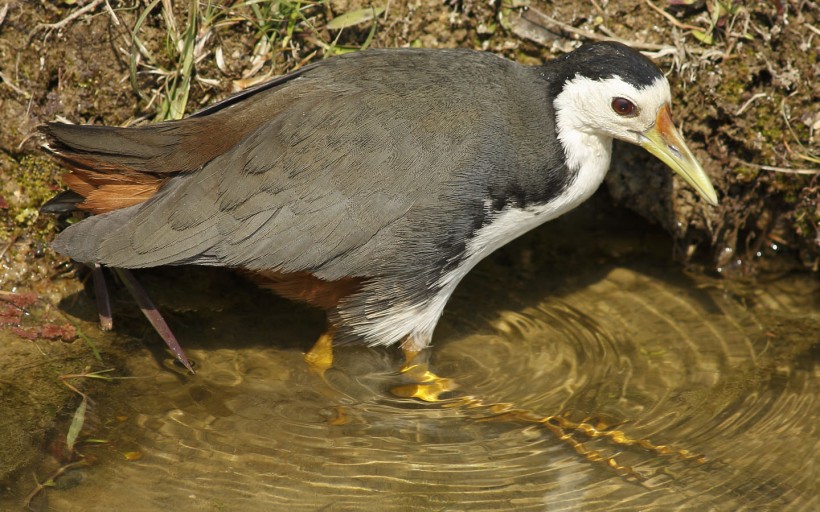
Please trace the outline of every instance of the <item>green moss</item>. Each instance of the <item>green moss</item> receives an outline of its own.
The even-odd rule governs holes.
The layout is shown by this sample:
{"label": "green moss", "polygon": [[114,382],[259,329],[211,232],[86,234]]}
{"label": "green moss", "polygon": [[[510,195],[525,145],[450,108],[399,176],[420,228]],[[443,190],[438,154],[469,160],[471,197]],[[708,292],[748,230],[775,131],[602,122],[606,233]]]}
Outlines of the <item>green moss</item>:
{"label": "green moss", "polygon": [[783,132],[776,120],[772,119],[767,116],[760,116],[756,123],[756,127],[769,144],[776,144],[782,140]]}
{"label": "green moss", "polygon": [[747,84],[739,80],[726,80],[721,83],[717,90],[717,96],[727,103],[740,104],[742,94],[746,91]]}
{"label": "green moss", "polygon": [[39,207],[44,202],[55,194],[55,190],[59,188],[58,178],[62,173],[62,168],[50,159],[46,157],[34,155],[26,155],[18,162],[19,166],[13,177],[20,186],[26,204],[21,204],[22,207]]}
{"label": "green moss", "polygon": [[39,213],[37,209],[29,207],[23,209],[14,217],[14,221],[19,225],[27,227],[32,224],[38,219]]}
{"label": "green moss", "polygon": [[39,208],[61,188],[59,177],[62,173],[62,169],[55,163],[47,157],[36,155],[28,155],[17,161],[12,161],[12,167],[2,188],[2,192],[8,204],[8,209],[2,211],[2,224],[3,238],[8,239],[12,237],[12,233],[23,231],[31,234],[35,239],[43,241],[49,239],[54,231],[54,218],[48,215],[39,216]]}
{"label": "green moss", "polygon": [[735,172],[738,176],[750,181],[758,177],[760,173],[759,169],[748,166],[741,165],[735,168]]}

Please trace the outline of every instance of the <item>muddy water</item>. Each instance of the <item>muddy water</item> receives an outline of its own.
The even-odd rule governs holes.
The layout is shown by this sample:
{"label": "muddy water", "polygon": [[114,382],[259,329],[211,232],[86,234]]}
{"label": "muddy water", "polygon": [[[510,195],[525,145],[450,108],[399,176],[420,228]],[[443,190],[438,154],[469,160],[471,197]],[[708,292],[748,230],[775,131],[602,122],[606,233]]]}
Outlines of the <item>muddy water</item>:
{"label": "muddy water", "polygon": [[[786,276],[750,287],[686,275],[669,261],[669,240],[639,230],[613,232],[590,225],[580,231],[559,225],[537,239],[524,240],[476,269],[465,281],[449,305],[436,336],[432,364],[437,373],[458,381],[460,392],[487,403],[508,403],[554,419],[571,440],[559,440],[557,430],[454,400],[430,405],[391,396],[390,388],[398,382],[399,353],[348,346],[338,348],[336,365],[324,381],[305,369],[301,356],[322,329],[321,316],[219,276],[224,292],[207,294],[188,309],[177,303],[171,321],[199,372],[191,378],[175,367],[161,350],[136,347],[122,373],[135,377],[109,386],[110,395],[95,397],[96,436],[109,444],[82,448],[97,459],[95,466],[71,471],[62,490],[48,490],[48,505],[55,510],[602,510],[817,510],[813,465],[817,452],[818,282],[806,276]],[[172,305],[186,285],[167,273],[161,276],[172,296],[161,299]],[[597,435],[571,427],[584,419],[602,432],[618,430],[624,435]],[[692,457],[661,453],[657,445],[688,451]],[[596,240],[579,249],[578,239]]]}

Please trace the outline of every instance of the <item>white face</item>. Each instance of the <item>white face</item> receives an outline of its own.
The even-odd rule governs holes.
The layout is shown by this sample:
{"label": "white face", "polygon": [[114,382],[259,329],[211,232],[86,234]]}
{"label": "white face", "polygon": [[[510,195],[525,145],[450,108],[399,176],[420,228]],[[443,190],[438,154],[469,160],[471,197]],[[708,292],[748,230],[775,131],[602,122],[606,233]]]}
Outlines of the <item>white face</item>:
{"label": "white face", "polygon": [[566,84],[554,103],[556,110],[560,139],[569,134],[560,133],[567,128],[592,135],[607,136],[635,144],[640,144],[643,140],[640,134],[651,128],[655,123],[659,110],[671,101],[671,94],[668,82],[664,77],[658,78],[652,85],[639,89],[617,77],[601,80],[595,80],[577,76]]}

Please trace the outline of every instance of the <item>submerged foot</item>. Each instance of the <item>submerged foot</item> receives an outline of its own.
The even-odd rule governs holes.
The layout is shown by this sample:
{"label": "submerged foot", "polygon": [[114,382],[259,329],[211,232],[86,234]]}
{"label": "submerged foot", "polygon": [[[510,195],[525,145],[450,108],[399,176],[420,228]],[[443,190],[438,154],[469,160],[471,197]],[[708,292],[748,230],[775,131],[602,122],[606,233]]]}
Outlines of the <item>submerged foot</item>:
{"label": "submerged foot", "polygon": [[429,369],[427,353],[404,350],[405,362],[400,371],[401,375],[408,379],[410,383],[392,387],[391,391],[394,395],[403,398],[415,398],[427,402],[438,402],[442,401],[441,395],[453,391],[459,387],[453,379],[440,377]]}

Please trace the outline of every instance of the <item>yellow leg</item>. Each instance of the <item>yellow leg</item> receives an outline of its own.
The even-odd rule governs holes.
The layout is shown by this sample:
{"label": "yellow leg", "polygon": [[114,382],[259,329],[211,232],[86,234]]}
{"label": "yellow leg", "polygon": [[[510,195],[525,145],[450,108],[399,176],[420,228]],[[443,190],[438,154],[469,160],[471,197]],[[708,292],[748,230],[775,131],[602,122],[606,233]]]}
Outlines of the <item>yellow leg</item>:
{"label": "yellow leg", "polygon": [[429,402],[436,402],[441,401],[440,395],[457,389],[457,383],[452,379],[440,377],[430,370],[425,354],[418,351],[403,349],[405,362],[400,371],[405,377],[411,380],[410,384],[393,387],[391,391],[394,395],[404,398],[414,398]]}
{"label": "yellow leg", "polygon": [[304,359],[310,371],[318,375],[324,379],[326,371],[332,367],[333,361],[333,337],[336,330],[334,326],[329,326],[327,331],[320,336],[312,348],[304,354]]}
{"label": "yellow leg", "polygon": [[[305,353],[303,357],[309,371],[317,375],[326,383],[327,388],[322,391],[329,397],[338,398],[340,392],[327,381],[325,374],[333,365],[333,338],[336,331],[335,327],[329,326],[326,332],[321,335],[310,350]],[[347,408],[339,404],[336,408],[336,416],[328,421],[329,424],[335,426],[346,425],[349,421]]]}

